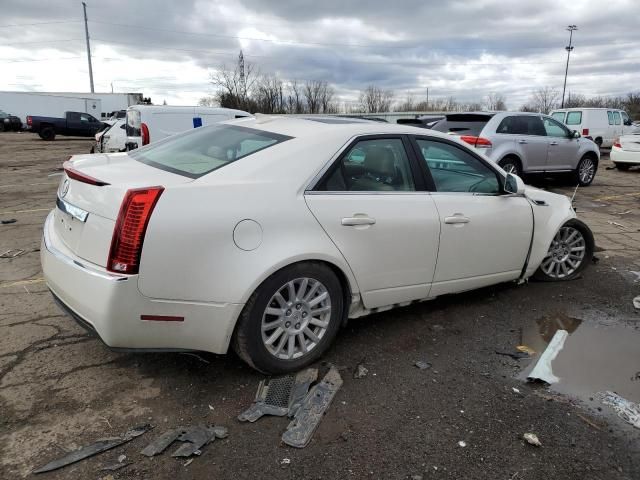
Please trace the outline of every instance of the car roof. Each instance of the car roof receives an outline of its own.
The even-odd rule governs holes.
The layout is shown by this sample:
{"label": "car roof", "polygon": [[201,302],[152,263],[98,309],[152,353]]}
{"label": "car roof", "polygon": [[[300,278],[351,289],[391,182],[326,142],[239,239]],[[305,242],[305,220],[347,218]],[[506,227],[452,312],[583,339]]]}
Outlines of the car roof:
{"label": "car roof", "polygon": [[240,110],[218,107],[196,106],[180,106],[158,105],[150,105],[143,104],[139,105],[133,105],[128,107],[127,110],[152,111],[170,111],[176,113],[193,113],[194,111],[216,113],[234,113],[246,115],[251,115],[247,112]]}
{"label": "car roof", "polygon": [[617,111],[624,111],[624,109],[617,108],[603,107],[570,107],[568,108],[555,109],[551,111],[554,112],[573,111],[594,110],[601,110],[606,111],[604,110]]}

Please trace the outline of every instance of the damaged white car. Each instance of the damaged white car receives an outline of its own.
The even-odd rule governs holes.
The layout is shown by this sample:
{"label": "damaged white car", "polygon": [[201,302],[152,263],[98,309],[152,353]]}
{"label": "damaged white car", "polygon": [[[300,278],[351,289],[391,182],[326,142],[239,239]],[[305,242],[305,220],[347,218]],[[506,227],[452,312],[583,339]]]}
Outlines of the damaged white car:
{"label": "damaged white car", "polygon": [[117,349],[198,350],[224,354],[231,345],[244,360],[264,373],[292,372],[320,358],[347,319],[443,295],[533,276],[543,280],[568,280],[576,277],[590,262],[594,246],[593,233],[576,216],[567,197],[527,187],[517,176],[507,174],[480,153],[448,135],[417,128],[342,118],[285,118],[262,117],[199,128],[128,153],[74,156],[66,165],[55,208],[45,221],[41,260],[47,284],[62,307],[109,346]]}

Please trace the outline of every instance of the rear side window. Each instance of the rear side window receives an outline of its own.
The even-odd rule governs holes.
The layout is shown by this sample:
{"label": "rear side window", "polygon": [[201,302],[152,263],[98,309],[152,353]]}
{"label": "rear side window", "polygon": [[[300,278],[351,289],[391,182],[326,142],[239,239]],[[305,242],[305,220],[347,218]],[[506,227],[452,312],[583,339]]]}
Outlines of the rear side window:
{"label": "rear side window", "polygon": [[478,136],[491,117],[490,115],[482,114],[452,114],[446,116],[446,118],[440,121],[432,127],[433,130],[460,135],[469,135]]}
{"label": "rear side window", "polygon": [[520,115],[518,116],[511,116],[504,118],[498,127],[496,133],[526,135],[545,136],[546,134],[543,124],[539,117],[534,115]]}
{"label": "rear side window", "polygon": [[[580,111],[572,111],[567,114],[566,122],[566,125],[580,125],[582,122],[582,112]],[[556,120],[563,121],[561,120],[560,120],[556,118]]]}
{"label": "rear side window", "polygon": [[608,111],[607,112],[608,120],[608,124],[611,125],[613,125],[614,124],[613,113],[614,112]]}
{"label": "rear side window", "polygon": [[619,125],[621,124],[621,120],[620,113],[616,111],[614,112],[613,113],[614,119],[614,123],[615,125]]}
{"label": "rear side window", "polygon": [[141,137],[141,113],[137,110],[128,110],[126,113],[126,132],[127,136],[134,137]]}
{"label": "rear side window", "polygon": [[551,116],[556,120],[560,122],[565,122],[565,112],[553,112]]}
{"label": "rear side window", "polygon": [[129,153],[133,159],[157,168],[192,178],[198,178],[228,164],[262,150],[292,138],[284,135],[233,125],[216,125],[192,130],[186,133],[176,135]]}

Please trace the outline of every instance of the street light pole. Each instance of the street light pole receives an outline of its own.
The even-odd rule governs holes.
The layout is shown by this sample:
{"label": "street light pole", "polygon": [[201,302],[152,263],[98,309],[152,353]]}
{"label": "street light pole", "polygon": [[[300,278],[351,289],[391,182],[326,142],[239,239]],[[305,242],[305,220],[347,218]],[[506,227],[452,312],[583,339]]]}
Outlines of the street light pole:
{"label": "street light pole", "polygon": [[565,95],[567,78],[569,62],[570,54],[574,47],[572,45],[572,36],[573,32],[579,28],[575,25],[569,25],[566,30],[570,31],[570,38],[569,45],[565,48],[567,52],[567,59],[565,73],[563,90],[562,97],[561,108],[565,107],[564,106]]}

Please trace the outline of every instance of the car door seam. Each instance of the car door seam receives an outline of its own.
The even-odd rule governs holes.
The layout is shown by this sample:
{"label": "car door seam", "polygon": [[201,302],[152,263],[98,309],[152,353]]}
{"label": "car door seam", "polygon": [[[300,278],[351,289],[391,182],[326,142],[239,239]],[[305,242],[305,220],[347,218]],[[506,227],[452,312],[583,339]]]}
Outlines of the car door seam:
{"label": "car door seam", "polygon": [[535,213],[533,209],[533,205],[531,204],[531,200],[527,197],[525,197],[529,200],[529,204],[531,211],[532,215],[531,219],[532,223],[532,231],[531,236],[530,243],[527,255],[525,259],[525,262],[523,267],[519,279],[518,277],[518,282],[523,281],[525,277],[526,271],[528,267],[533,245],[535,233]]}

